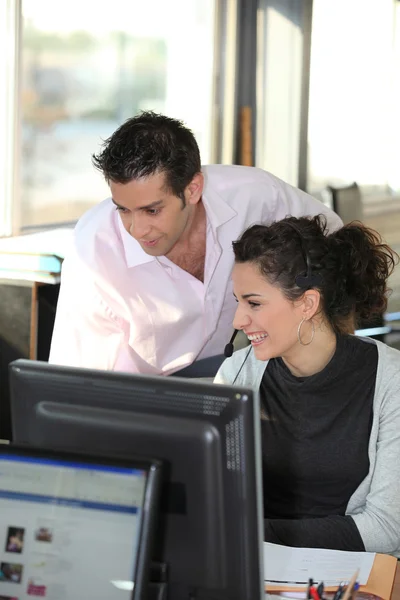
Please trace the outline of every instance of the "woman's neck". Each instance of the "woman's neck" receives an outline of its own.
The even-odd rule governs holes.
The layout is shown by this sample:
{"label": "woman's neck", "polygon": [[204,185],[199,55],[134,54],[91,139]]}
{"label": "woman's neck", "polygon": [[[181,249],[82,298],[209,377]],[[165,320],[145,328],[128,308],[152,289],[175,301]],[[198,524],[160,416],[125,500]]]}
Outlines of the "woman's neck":
{"label": "woman's neck", "polygon": [[336,335],[333,331],[322,324],[315,326],[315,333],[313,341],[308,346],[303,346],[299,343],[293,348],[287,356],[282,356],[283,361],[292,374],[297,377],[306,377],[314,375],[324,369],[330,361],[335,353],[337,340]]}

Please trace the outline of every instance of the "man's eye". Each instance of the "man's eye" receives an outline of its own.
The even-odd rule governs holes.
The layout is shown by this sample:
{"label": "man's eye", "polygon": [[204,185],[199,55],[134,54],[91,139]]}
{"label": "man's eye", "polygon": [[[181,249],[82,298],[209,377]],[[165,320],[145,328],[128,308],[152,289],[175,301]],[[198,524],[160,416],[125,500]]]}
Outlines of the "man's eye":
{"label": "man's eye", "polygon": [[161,211],[161,209],[150,209],[146,212],[148,212],[148,214],[153,216],[159,214]]}
{"label": "man's eye", "polygon": [[115,210],[122,213],[126,213],[127,211],[127,209],[123,207],[119,206],[117,206],[116,205]]}

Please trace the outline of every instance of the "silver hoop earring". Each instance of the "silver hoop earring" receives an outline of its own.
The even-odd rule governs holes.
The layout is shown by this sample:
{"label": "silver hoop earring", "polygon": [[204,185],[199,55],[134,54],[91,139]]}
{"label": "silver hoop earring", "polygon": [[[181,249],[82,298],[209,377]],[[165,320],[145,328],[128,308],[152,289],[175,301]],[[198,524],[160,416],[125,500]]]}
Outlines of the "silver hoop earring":
{"label": "silver hoop earring", "polygon": [[315,332],[315,327],[313,321],[311,321],[312,331],[312,333],[311,338],[309,342],[305,343],[301,340],[301,328],[304,322],[308,320],[304,318],[303,318],[301,322],[299,324],[297,332],[297,335],[299,343],[304,346],[307,346],[311,344],[314,338]]}

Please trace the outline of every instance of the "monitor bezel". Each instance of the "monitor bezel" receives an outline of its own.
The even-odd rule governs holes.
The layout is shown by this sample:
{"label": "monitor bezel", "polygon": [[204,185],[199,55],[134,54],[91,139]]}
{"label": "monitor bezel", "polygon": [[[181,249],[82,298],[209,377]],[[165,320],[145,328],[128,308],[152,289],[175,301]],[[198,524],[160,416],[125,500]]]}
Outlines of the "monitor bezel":
{"label": "monitor bezel", "polygon": [[13,455],[23,458],[45,459],[78,463],[143,470],[147,472],[145,489],[142,506],[142,515],[138,537],[136,561],[132,575],[134,586],[129,600],[140,600],[146,597],[149,583],[151,561],[156,529],[161,491],[162,473],[163,464],[160,460],[141,456],[136,458],[131,456],[127,460],[119,455],[102,456],[94,453],[77,453],[66,450],[43,449],[21,444],[16,445],[12,444],[0,443],[0,458]]}

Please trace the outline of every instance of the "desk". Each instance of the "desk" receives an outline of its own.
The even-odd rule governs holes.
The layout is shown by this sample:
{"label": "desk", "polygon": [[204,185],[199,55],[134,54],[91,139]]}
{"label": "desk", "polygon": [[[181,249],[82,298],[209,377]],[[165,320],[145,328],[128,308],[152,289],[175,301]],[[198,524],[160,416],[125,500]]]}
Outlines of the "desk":
{"label": "desk", "polygon": [[49,354],[50,344],[60,283],[49,284],[26,280],[10,280],[0,279],[0,439],[10,439],[11,431],[8,370],[9,362],[19,358],[26,358],[47,361]]}
{"label": "desk", "polygon": [[8,372],[8,364],[18,358],[27,358],[47,361],[49,352],[59,288],[61,264],[64,256],[72,244],[73,232],[71,227],[32,234],[0,239],[0,439],[11,439],[11,429]]}
{"label": "desk", "polygon": [[394,583],[391,599],[392,600],[400,600],[400,560],[397,565]]}

